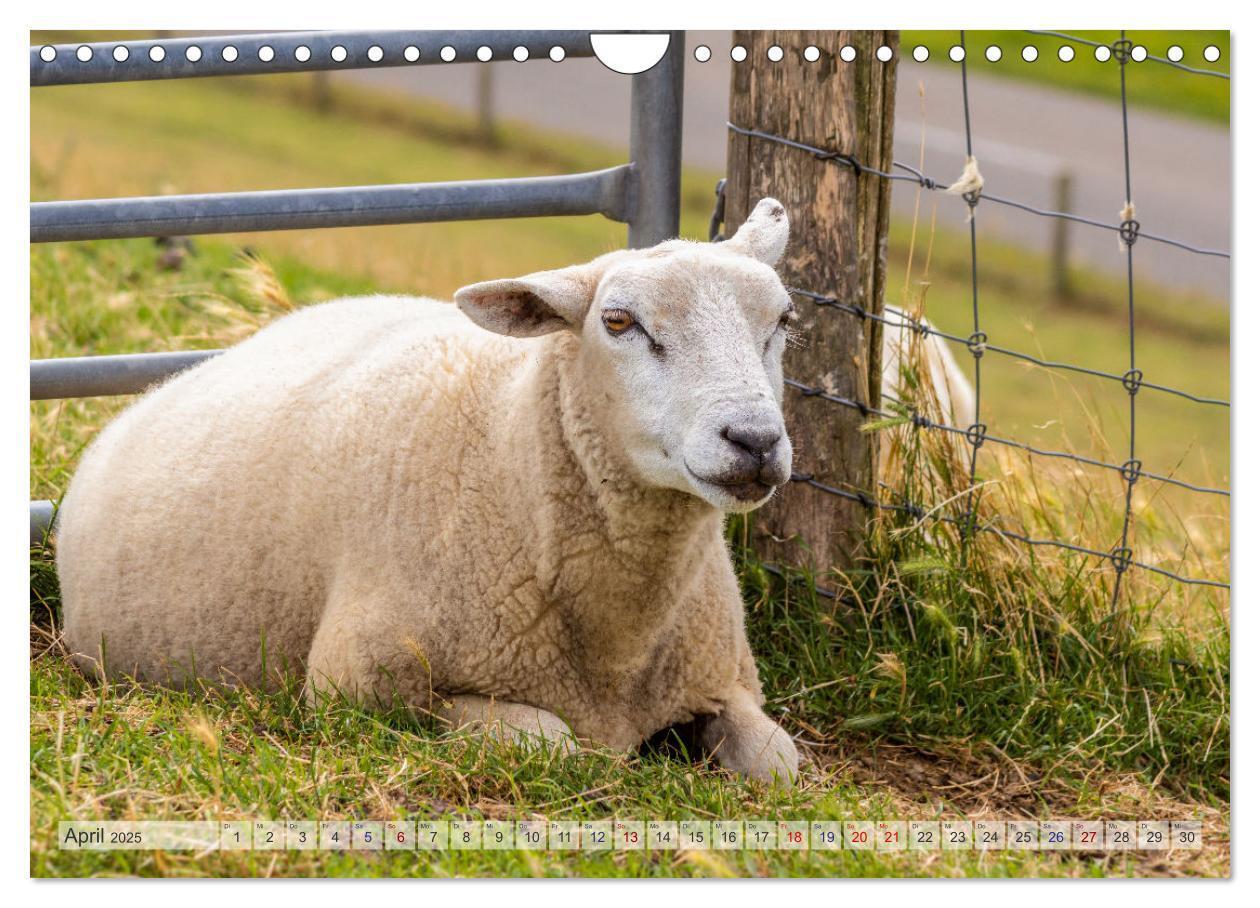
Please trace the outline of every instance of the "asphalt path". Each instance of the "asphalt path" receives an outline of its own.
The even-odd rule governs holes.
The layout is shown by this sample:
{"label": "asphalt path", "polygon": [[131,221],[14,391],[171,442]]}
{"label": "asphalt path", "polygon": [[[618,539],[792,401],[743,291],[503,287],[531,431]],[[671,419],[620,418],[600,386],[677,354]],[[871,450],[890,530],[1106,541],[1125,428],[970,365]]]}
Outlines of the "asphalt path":
{"label": "asphalt path", "polygon": [[[1118,87],[1115,101],[984,75],[982,60],[969,68],[969,89],[974,150],[989,193],[1048,210],[1057,207],[1056,182],[1065,174],[1071,184],[1071,213],[1116,224],[1125,202],[1123,142]],[[557,63],[547,60],[354,71],[334,76],[412,93],[466,110],[477,109],[477,65],[490,66],[496,115],[615,147],[628,146],[630,80],[592,59],[572,59]],[[1232,178],[1230,134],[1226,128],[1130,106],[1129,125],[1132,195],[1141,231],[1216,250],[1230,250]],[[940,62],[916,63],[905,53],[899,67],[893,155],[947,185],[961,173],[965,158],[964,116],[958,65]],[[729,32],[689,32],[684,96],[684,161],[719,174],[725,168],[727,101],[731,68]],[[1230,260],[1139,240],[1134,255],[1137,276],[1171,287],[1200,291],[1223,302],[1229,294]],[[980,234],[1041,252],[1049,250],[1052,219],[983,201],[976,214]],[[1122,277],[1126,262],[1114,233],[1075,223],[1068,232],[1070,261]],[[965,226],[965,206],[955,198],[937,196],[939,225]],[[917,184],[894,183],[894,208],[905,216],[913,211]],[[1069,65],[1047,57],[1032,65],[1109,67],[1082,53]],[[692,52],[699,44],[711,48],[711,59],[699,63]],[[1140,90],[1141,77],[1135,77],[1129,93]],[[1188,73],[1183,78],[1209,78]]]}

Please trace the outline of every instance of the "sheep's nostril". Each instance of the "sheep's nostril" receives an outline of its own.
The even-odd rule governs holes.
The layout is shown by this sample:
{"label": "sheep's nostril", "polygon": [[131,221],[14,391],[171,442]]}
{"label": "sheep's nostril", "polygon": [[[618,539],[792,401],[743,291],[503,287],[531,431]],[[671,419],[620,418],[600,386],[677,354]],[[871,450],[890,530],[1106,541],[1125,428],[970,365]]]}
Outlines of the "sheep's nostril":
{"label": "sheep's nostril", "polygon": [[720,432],[724,439],[752,455],[760,461],[772,450],[782,437],[782,431],[776,427],[760,426],[749,424],[728,425]]}

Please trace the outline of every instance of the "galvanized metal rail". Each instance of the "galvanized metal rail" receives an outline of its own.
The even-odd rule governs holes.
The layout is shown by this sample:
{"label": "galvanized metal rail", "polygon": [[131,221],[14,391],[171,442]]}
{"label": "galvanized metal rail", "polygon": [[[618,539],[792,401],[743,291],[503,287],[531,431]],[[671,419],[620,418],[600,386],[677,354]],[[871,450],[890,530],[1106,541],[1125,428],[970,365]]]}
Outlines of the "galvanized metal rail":
{"label": "galvanized metal rail", "polygon": [[[671,31],[668,49],[658,64],[632,78],[629,162],[624,165],[590,173],[510,179],[33,203],[30,214],[30,242],[47,242],[549,216],[601,215],[628,225],[628,246],[641,249],[677,235],[679,226],[684,33]],[[31,87],[492,61],[594,57],[589,31],[358,31],[245,34],[30,47]],[[31,400],[137,393],[216,354],[217,350],[38,360],[31,363]],[[31,503],[31,537],[33,544],[45,538],[54,513],[51,502]]]}
{"label": "galvanized metal rail", "polygon": [[357,31],[268,33],[150,39],[132,41],[47,45],[30,47],[30,77],[32,86],[122,82],[234,75],[250,75],[444,64],[451,62],[477,62],[487,55],[490,60],[548,59],[563,53],[563,57],[593,57],[588,31],[497,30],[493,31]]}
{"label": "galvanized metal rail", "polygon": [[32,361],[30,371],[30,397],[31,401],[105,396],[140,393],[158,382],[220,354],[222,350],[207,350],[48,359]]}
{"label": "galvanized metal rail", "polygon": [[329,188],[33,203],[30,214],[30,242],[37,242],[203,234],[547,216],[601,214],[615,221],[629,220],[630,183],[637,176],[633,164],[582,174],[509,179]]}

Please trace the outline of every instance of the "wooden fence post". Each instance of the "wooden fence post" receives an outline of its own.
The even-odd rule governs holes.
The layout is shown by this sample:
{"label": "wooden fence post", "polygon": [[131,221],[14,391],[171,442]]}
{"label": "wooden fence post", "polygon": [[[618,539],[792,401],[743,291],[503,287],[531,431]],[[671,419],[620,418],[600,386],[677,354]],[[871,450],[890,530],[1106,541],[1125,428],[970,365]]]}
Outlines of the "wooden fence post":
{"label": "wooden fence post", "polygon": [[[898,33],[875,31],[735,31],[732,45],[747,48],[747,60],[732,63],[730,123],[851,155],[858,161],[886,172],[891,168],[893,114]],[[780,270],[787,286],[812,290],[878,313],[882,308],[891,183],[791,147],[733,132],[729,133],[725,216],[729,236],[763,196],[774,196],[787,207],[793,234]],[[755,515],[754,538],[759,555],[769,562],[823,569],[851,564],[870,514],[863,505],[793,481]],[[803,348],[789,347],[784,359],[785,375],[810,386],[867,404],[880,404],[880,324],[796,298]],[[785,389],[784,411],[794,448],[794,470],[828,486],[875,495],[879,433],[863,433],[861,411]],[[889,63],[877,59],[881,45],[893,50]],[[839,56],[846,45],[857,53],[850,63]],[[812,63],[803,54],[811,45],[821,52]],[[777,45],[784,53],[777,63],[766,52]]]}

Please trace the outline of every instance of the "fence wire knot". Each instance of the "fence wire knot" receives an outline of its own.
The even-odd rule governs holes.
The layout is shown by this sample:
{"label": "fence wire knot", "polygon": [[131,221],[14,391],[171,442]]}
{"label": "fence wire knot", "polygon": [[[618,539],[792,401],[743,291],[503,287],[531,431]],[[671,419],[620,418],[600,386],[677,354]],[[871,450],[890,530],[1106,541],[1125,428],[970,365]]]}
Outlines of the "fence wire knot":
{"label": "fence wire knot", "polygon": [[824,161],[834,161],[842,163],[846,165],[853,170],[855,176],[861,176],[863,169],[861,165],[853,155],[837,151],[821,149],[813,152],[813,155],[816,159]]}
{"label": "fence wire knot", "polygon": [[974,423],[966,429],[965,435],[969,443],[975,448],[981,447],[986,439],[987,425],[982,423]]}
{"label": "fence wire knot", "polygon": [[970,335],[967,340],[966,345],[968,349],[974,357],[979,358],[985,353],[987,346],[987,334],[982,331],[977,331]]}
{"label": "fence wire knot", "polygon": [[1130,218],[1123,221],[1119,228],[1120,239],[1125,245],[1132,246],[1136,243],[1139,233],[1140,225],[1137,220]]}
{"label": "fence wire knot", "polygon": [[934,425],[929,418],[924,416],[917,411],[912,411],[909,417],[911,424],[917,428],[930,428]]}
{"label": "fence wire knot", "polygon": [[1124,373],[1122,377],[1122,385],[1127,390],[1130,395],[1136,395],[1142,384],[1143,374],[1140,369],[1134,368]]}
{"label": "fence wire knot", "polygon": [[1132,549],[1126,546],[1117,546],[1108,556],[1113,566],[1118,574],[1123,574],[1131,564],[1133,553]]}
{"label": "fence wire knot", "polygon": [[1121,467],[1120,472],[1123,478],[1130,484],[1136,483],[1141,474],[1141,461],[1136,459],[1127,460]]}
{"label": "fence wire knot", "polygon": [[1113,54],[1121,65],[1126,63],[1131,59],[1132,55],[1133,42],[1126,38],[1122,38],[1115,41],[1111,46]]}

